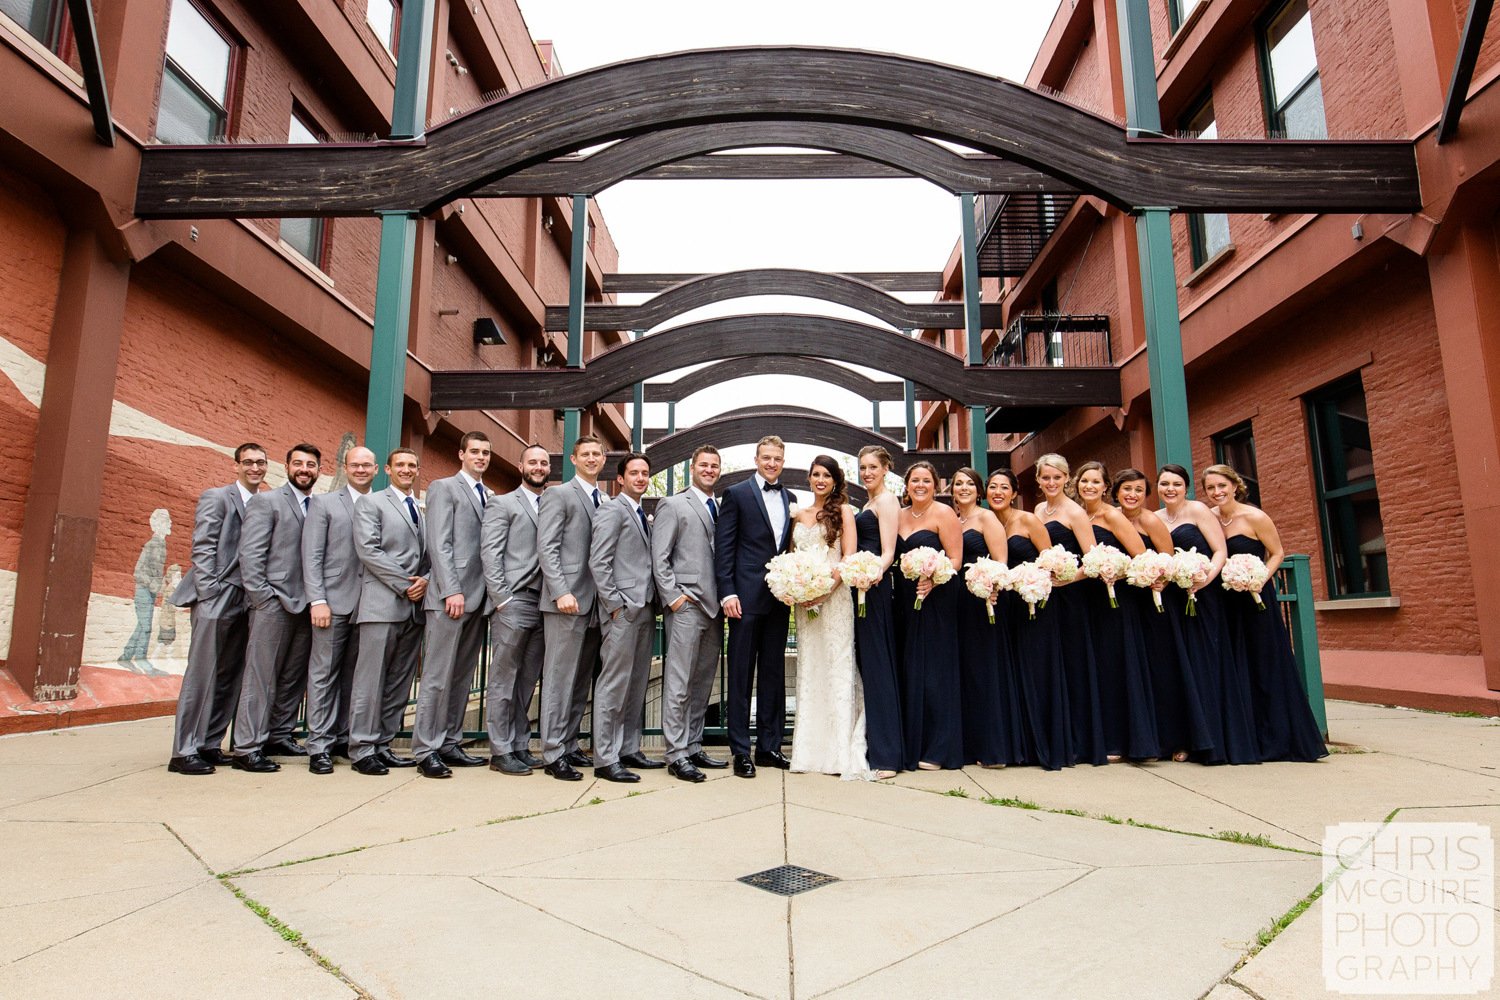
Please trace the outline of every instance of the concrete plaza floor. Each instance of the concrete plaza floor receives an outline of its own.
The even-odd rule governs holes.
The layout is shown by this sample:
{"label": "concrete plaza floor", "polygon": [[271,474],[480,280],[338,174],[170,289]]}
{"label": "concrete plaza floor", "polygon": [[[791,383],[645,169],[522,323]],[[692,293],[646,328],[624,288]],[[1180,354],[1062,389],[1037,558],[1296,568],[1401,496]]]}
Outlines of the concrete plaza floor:
{"label": "concrete plaza floor", "polygon": [[[603,997],[614,998],[1009,997],[1303,1000],[1324,995],[1318,901],[1263,948],[1257,936],[1320,885],[1323,827],[1342,820],[1467,819],[1500,828],[1500,722],[1331,702],[1330,726],[1341,751],[1320,764],[1219,768],[1165,762],[1045,773],[1031,768],[915,774],[877,785],[765,770],[752,782],[719,773],[694,787],[654,770],[636,787],[460,770],[451,781],[427,781],[408,771],[370,779],[342,767],[323,778],[288,760],[280,774],[183,777],[165,771],[170,718],[0,738],[0,996],[9,997]],[[737,880],[789,862],[840,880],[786,899]]]}

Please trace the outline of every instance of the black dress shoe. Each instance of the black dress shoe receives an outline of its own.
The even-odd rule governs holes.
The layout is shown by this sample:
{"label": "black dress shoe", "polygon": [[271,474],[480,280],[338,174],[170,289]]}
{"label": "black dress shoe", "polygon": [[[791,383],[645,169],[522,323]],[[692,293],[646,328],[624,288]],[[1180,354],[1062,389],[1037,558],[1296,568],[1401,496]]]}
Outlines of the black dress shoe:
{"label": "black dress shoe", "polygon": [[218,747],[200,748],[197,756],[209,764],[216,766],[231,766],[233,757]]}
{"label": "black dress shoe", "polygon": [[351,765],[353,771],[365,775],[377,776],[389,774],[389,769],[375,754],[355,761]]}
{"label": "black dress shoe", "polygon": [[618,783],[632,783],[640,781],[640,776],[629,770],[619,762],[612,764],[594,768],[594,775],[605,780]]}
{"label": "black dress shoe", "polygon": [[388,768],[407,768],[417,766],[417,760],[413,757],[408,757],[397,755],[386,746],[376,751],[374,756],[384,765]]}
{"label": "black dress shoe", "polygon": [[638,751],[630,754],[624,755],[620,758],[620,763],[628,767],[643,770],[660,769],[666,766],[665,762],[649,758],[642,752]]}
{"label": "black dress shoe", "polygon": [[729,767],[729,762],[712,757],[704,751],[700,750],[685,758],[699,768],[714,769],[720,769]]}
{"label": "black dress shoe", "polygon": [[440,752],[441,761],[451,767],[468,767],[483,766],[488,763],[487,759],[471,755],[459,748],[455,747]]}
{"label": "black dress shoe", "polygon": [[308,756],[309,752],[306,747],[291,739],[266,742],[261,751],[267,756]]}
{"label": "black dress shoe", "polygon": [[448,778],[452,776],[452,771],[439,755],[435,753],[422,758],[419,762],[418,767],[419,772],[425,777],[434,778]]}
{"label": "black dress shoe", "polygon": [[541,758],[533,754],[526,748],[522,748],[515,751],[517,757],[529,767],[535,770],[539,770],[543,768],[545,763]]}
{"label": "black dress shoe", "polygon": [[584,768],[594,766],[594,760],[589,754],[579,749],[566,753],[562,759],[566,760],[572,767]]}
{"label": "black dress shoe", "polygon": [[570,764],[565,757],[544,766],[544,771],[555,779],[567,781],[578,781],[582,780],[583,775]]}
{"label": "black dress shoe", "polygon": [[168,766],[169,772],[191,775],[203,775],[215,773],[216,767],[198,754],[171,757]]}
{"label": "black dress shoe", "polygon": [[329,752],[331,756],[338,757],[349,761],[349,746],[347,741],[335,742],[330,748]]}
{"label": "black dress shoe", "polygon": [[690,757],[681,759],[671,762],[667,767],[669,773],[680,780],[692,783],[700,783],[706,780],[706,776],[692,761]]}
{"label": "black dress shoe", "polygon": [[528,775],[532,773],[532,768],[527,765],[514,753],[506,753],[490,757],[489,766],[491,770],[510,775]]}
{"label": "black dress shoe", "polygon": [[271,760],[261,751],[254,751],[248,754],[235,756],[232,760],[232,768],[240,770],[257,773],[269,773],[279,771],[281,765]]}
{"label": "black dress shoe", "polygon": [[749,754],[733,754],[733,772],[736,777],[747,778],[754,778],[756,774],[756,768]]}
{"label": "black dress shoe", "polygon": [[334,770],[331,753],[321,752],[310,755],[308,759],[308,768],[311,773],[321,775],[332,774]]}
{"label": "black dress shoe", "polygon": [[756,764],[762,766],[769,766],[781,769],[790,769],[790,760],[778,750],[757,750],[754,759]]}

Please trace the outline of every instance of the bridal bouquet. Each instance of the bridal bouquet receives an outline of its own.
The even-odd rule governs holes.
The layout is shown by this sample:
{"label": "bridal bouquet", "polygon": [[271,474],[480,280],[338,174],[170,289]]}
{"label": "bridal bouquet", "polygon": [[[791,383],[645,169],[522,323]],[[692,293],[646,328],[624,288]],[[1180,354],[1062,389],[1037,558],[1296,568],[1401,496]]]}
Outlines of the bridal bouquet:
{"label": "bridal bouquet", "polygon": [[1261,559],[1247,552],[1229,557],[1221,572],[1221,582],[1224,589],[1248,593],[1254,597],[1258,610],[1265,610],[1265,605],[1260,594],[1270,576],[1268,568]]}
{"label": "bridal bouquet", "polygon": [[[951,561],[945,553],[929,546],[923,546],[908,551],[901,556],[900,567],[902,573],[908,580],[919,581],[924,578],[930,579],[934,586],[946,583],[955,575],[955,569]],[[923,597],[917,597],[913,606],[914,610],[920,610],[923,603]]]}
{"label": "bridal bouquet", "polygon": [[789,606],[807,605],[809,619],[816,619],[819,613],[821,600],[833,591],[835,584],[832,565],[823,552],[795,551],[775,556],[767,565],[767,585],[776,598]]}
{"label": "bridal bouquet", "polygon": [[1131,566],[1132,558],[1116,547],[1106,544],[1097,544],[1083,556],[1081,567],[1084,574],[1091,578],[1101,579],[1106,585],[1111,608],[1119,608],[1114,587],[1115,582],[1125,577]]}
{"label": "bridal bouquet", "polygon": [[985,600],[990,624],[995,624],[994,603],[998,591],[1010,588],[1011,580],[1010,572],[1003,562],[986,557],[980,557],[966,567],[964,581],[970,593]]}
{"label": "bridal bouquet", "polygon": [[1061,545],[1054,545],[1040,553],[1034,562],[1038,566],[1050,572],[1057,583],[1068,583],[1077,578],[1080,565],[1077,557]]}
{"label": "bridal bouquet", "polygon": [[875,553],[867,551],[858,551],[844,558],[838,567],[843,582],[856,589],[858,597],[858,617],[866,617],[866,594],[869,589],[879,584],[883,574],[880,557]]}
{"label": "bridal bouquet", "polygon": [[1011,584],[1010,589],[1028,605],[1029,619],[1034,619],[1037,606],[1045,606],[1053,588],[1053,576],[1051,572],[1033,562],[1024,562],[1010,569]]}
{"label": "bridal bouquet", "polygon": [[1194,548],[1179,550],[1174,555],[1170,581],[1188,592],[1187,616],[1197,616],[1196,599],[1192,589],[1199,581],[1200,575],[1205,581],[1211,566],[1211,560]]}
{"label": "bridal bouquet", "polygon": [[1150,589],[1157,612],[1162,613],[1164,609],[1162,603],[1160,591],[1155,588],[1158,583],[1170,582],[1174,559],[1171,554],[1149,549],[1132,558],[1125,578],[1127,583],[1133,586]]}

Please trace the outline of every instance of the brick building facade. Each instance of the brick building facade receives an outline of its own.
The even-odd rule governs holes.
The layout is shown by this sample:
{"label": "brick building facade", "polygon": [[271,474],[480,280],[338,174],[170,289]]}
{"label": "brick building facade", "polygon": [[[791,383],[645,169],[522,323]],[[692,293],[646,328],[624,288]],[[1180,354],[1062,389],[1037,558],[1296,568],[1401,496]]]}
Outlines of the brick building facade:
{"label": "brick building facade", "polygon": [[[363,437],[380,228],[372,218],[144,223],[130,213],[142,145],[158,141],[288,142],[386,136],[390,129],[399,5],[387,0],[299,0],[274,5],[235,0],[126,0],[93,6],[116,137],[112,148],[95,139],[81,67],[62,0],[5,4],[0,27],[0,232],[9,251],[0,261],[0,410],[6,430],[0,443],[8,474],[0,483],[0,652],[3,701],[22,710],[73,711],[72,720],[170,711],[187,648],[187,617],[156,596],[148,655],[120,662],[127,639],[140,623],[135,598],[140,586],[169,589],[165,577],[187,568],[195,502],[200,490],[233,479],[230,451],[243,440],[264,443],[273,462],[269,483],[284,481],[278,459],[298,440],[324,449],[323,490],[333,483],[340,452]],[[530,368],[566,354],[564,342],[543,330],[544,304],[568,300],[571,206],[559,199],[458,201],[421,222],[412,299],[403,440],[423,457],[420,486],[457,470],[457,440],[464,430],[486,430],[496,450],[487,483],[501,492],[516,484],[519,451],[533,440],[557,451],[563,430],[551,411],[435,413],[424,408],[426,372],[446,368]],[[540,83],[548,71],[512,0],[436,3],[427,118],[437,122],[495,95]],[[593,206],[587,282],[590,298],[601,298],[602,274],[616,268],[617,251]],[[630,440],[619,406],[588,412],[583,425],[618,446]],[[474,322],[493,318],[505,333],[504,345],[475,346]],[[591,334],[586,356],[610,344]]]}

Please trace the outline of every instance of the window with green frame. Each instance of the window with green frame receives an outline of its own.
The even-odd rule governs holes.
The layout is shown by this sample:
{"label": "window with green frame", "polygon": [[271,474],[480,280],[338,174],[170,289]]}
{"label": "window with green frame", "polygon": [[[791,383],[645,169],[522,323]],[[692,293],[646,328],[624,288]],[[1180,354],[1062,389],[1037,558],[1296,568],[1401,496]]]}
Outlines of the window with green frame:
{"label": "window with green frame", "polygon": [[1328,136],[1308,0],[1286,0],[1262,24],[1258,37],[1268,128],[1272,133],[1290,139],[1322,139]]}
{"label": "window with green frame", "polygon": [[[1197,269],[1230,245],[1229,217],[1222,213],[1190,213],[1187,218],[1192,267]],[[1183,122],[1183,131],[1198,138],[1210,140],[1217,139],[1217,128],[1211,92],[1206,92]]]}
{"label": "window with green frame", "polygon": [[1170,30],[1175,34],[1202,0],[1166,0]]}
{"label": "window with green frame", "polygon": [[1385,538],[1377,491],[1366,401],[1361,378],[1357,373],[1306,396],[1319,511],[1323,537],[1326,572],[1330,597],[1389,595],[1390,589]]}
{"label": "window with green frame", "polygon": [[1247,502],[1257,507],[1261,505],[1253,428],[1249,420],[1219,432],[1211,438],[1216,463],[1232,466],[1244,481],[1248,492]]}

